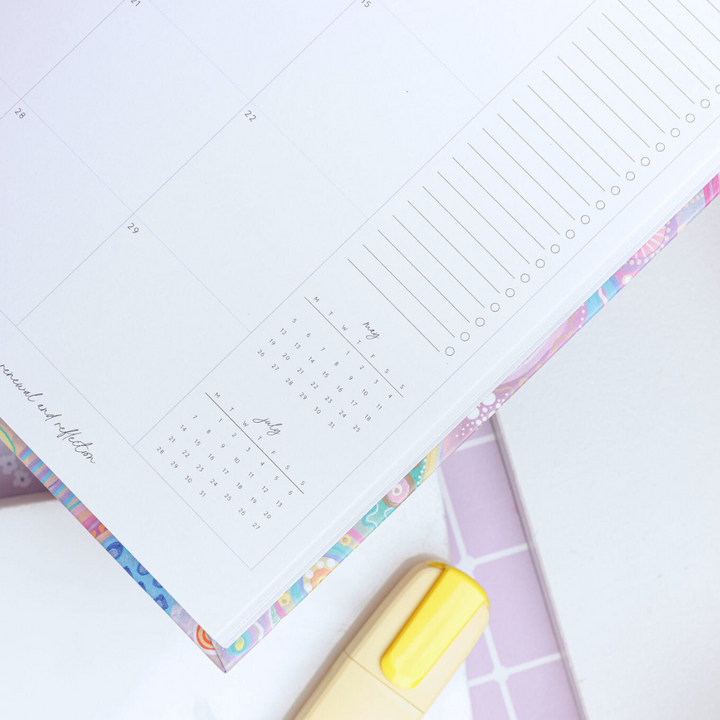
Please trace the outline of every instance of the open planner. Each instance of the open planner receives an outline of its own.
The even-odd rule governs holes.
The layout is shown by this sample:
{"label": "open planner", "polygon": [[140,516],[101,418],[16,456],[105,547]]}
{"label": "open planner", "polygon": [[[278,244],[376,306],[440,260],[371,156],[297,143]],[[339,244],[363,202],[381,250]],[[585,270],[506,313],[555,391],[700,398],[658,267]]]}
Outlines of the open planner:
{"label": "open planner", "polygon": [[512,4],[417,0],[318,0],[312,3],[157,0],[79,0],[71,5],[37,0],[0,10],[0,238],[3,266],[13,270],[0,285],[0,415],[220,644],[228,645],[685,202],[720,167],[720,6],[713,0],[524,0]]}

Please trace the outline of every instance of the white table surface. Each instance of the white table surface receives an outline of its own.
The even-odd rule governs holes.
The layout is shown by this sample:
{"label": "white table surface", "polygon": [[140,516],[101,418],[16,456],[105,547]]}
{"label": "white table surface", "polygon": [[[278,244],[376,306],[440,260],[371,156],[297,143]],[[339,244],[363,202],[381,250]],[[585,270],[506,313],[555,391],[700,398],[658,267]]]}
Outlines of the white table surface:
{"label": "white table surface", "polygon": [[529,382],[499,413],[506,442],[589,720],[716,720],[720,715],[720,431],[720,299],[720,201],[716,200]]}
{"label": "white table surface", "polygon": [[[104,720],[279,720],[292,717],[311,688],[388,589],[413,563],[429,556],[448,558],[447,535],[438,483],[430,479],[314,592],[226,676],[214,666],[129,578],[124,571],[55,499],[0,502],[0,716],[5,720],[65,719]],[[463,668],[453,680],[425,718],[463,720],[472,718]]]}

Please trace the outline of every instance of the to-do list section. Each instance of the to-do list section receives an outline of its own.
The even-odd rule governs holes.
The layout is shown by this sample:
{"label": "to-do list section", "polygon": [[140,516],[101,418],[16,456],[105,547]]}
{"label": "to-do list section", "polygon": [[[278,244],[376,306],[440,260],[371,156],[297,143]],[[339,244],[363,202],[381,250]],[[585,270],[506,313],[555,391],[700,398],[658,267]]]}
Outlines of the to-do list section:
{"label": "to-do list section", "polygon": [[[676,11],[641,3],[596,2],[345,243],[139,443],[138,449],[249,567],[254,567],[426,402],[623,209],[717,119],[720,106],[720,70],[714,64],[713,28],[720,31],[720,15],[711,27],[692,15],[677,21],[683,32],[668,43]],[[675,47],[684,41],[682,58]]]}

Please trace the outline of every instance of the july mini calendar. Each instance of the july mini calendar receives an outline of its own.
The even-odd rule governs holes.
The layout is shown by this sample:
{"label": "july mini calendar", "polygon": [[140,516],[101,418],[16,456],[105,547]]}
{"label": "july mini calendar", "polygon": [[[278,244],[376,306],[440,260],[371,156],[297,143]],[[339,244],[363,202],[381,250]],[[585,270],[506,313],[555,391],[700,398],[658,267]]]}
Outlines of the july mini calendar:
{"label": "july mini calendar", "polygon": [[[49,34],[43,12],[11,16],[0,31],[0,151],[8,168],[0,180],[5,206],[0,222],[3,255],[14,271],[0,290],[0,405],[3,418],[220,646],[227,647],[537,347],[715,173],[720,161],[719,15],[712,4],[606,0],[584,3],[523,3],[511,17],[491,8],[425,7],[394,0],[287,8],[282,24],[273,12],[218,2],[203,11],[192,4],[125,1],[80,10]],[[34,283],[13,281],[32,268]]]}
{"label": "july mini calendar", "polygon": [[[317,503],[327,489],[304,473],[296,474],[297,463],[308,465],[308,460],[293,451],[293,436],[302,433],[302,425],[312,433],[316,441],[343,443],[346,448],[359,448],[384,416],[391,415],[394,397],[402,398],[405,384],[397,380],[397,388],[390,379],[390,368],[379,369],[379,359],[373,349],[381,334],[366,322],[351,329],[347,324],[337,323],[317,298],[275,330],[248,359],[257,370],[254,383],[264,383],[254,402],[258,410],[268,408],[268,393],[278,392],[282,399],[271,416],[242,413],[243,400],[232,401],[233,393],[198,390],[196,411],[186,416],[178,412],[175,432],[167,437],[161,434],[165,426],[146,441],[156,443],[154,463],[159,472],[168,472],[179,493],[209,524],[224,528],[235,550],[251,568],[258,564],[301,520],[310,503]],[[322,470],[318,466],[314,472],[318,479]]]}

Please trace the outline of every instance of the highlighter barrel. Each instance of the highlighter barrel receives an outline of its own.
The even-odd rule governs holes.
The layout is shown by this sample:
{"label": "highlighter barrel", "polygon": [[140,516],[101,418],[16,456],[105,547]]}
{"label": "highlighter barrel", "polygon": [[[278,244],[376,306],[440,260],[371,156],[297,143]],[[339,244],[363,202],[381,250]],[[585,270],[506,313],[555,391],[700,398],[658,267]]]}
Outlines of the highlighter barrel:
{"label": "highlighter barrel", "polygon": [[489,604],[486,594],[474,580],[455,568],[438,563],[422,563],[411,569],[370,617],[339,657],[298,714],[295,720],[416,720],[422,717],[465,659],[484,631],[489,617]]}

